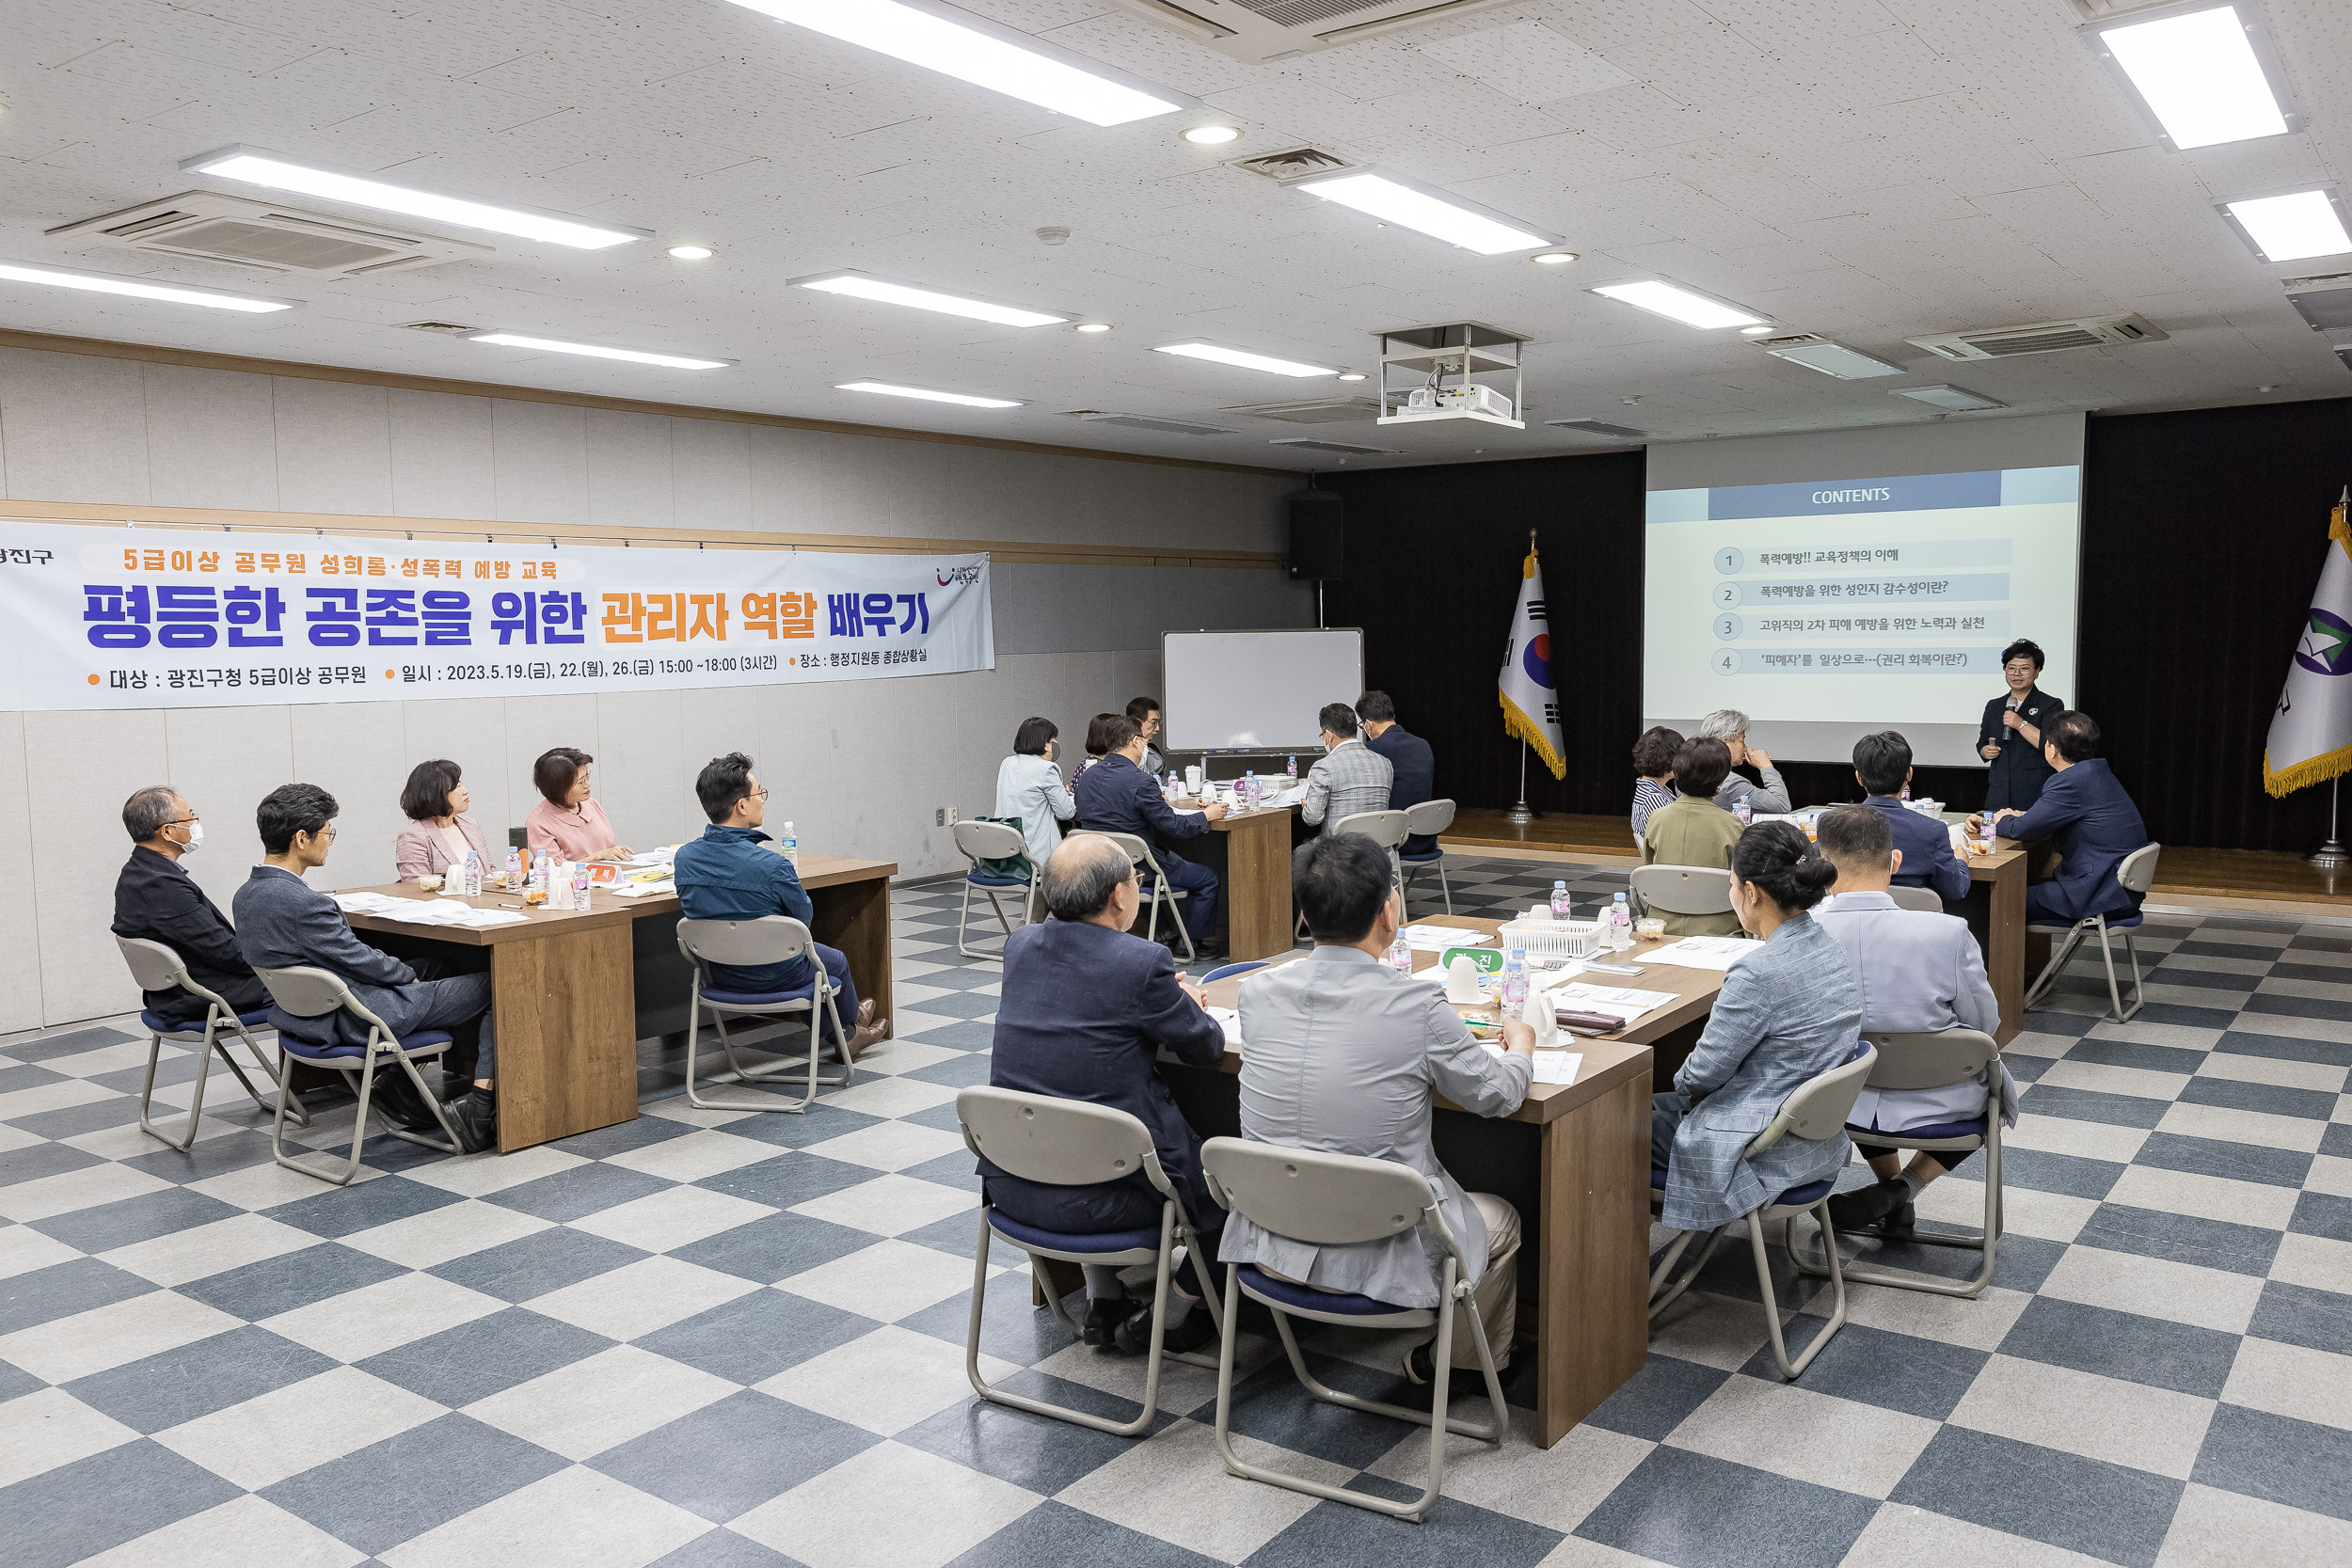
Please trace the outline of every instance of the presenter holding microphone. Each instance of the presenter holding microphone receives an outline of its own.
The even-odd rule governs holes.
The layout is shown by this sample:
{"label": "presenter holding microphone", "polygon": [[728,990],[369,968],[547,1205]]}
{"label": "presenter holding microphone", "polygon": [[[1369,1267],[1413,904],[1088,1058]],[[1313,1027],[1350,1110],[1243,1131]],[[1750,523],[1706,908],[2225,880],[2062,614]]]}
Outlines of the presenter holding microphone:
{"label": "presenter holding microphone", "polygon": [[2035,683],[2045,662],[2042,651],[2033,641],[2019,639],[2003,651],[2003,672],[2009,691],[1987,704],[1980,730],[1979,754],[1991,764],[1984,810],[1987,816],[2002,809],[2031,810],[2053,771],[2042,752],[2043,728],[2065,708],[2062,699],[2041,690]]}

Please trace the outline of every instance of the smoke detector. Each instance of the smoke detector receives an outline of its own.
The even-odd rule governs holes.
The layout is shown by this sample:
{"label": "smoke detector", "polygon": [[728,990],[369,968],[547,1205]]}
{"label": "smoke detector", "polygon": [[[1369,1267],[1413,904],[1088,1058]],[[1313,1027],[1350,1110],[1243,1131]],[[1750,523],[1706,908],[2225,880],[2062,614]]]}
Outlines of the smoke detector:
{"label": "smoke detector", "polygon": [[1438,21],[1457,18],[1502,4],[1502,0],[1114,0],[1120,8],[1248,64],[1264,64]]}
{"label": "smoke detector", "polygon": [[489,245],[342,219],[213,192],[191,191],[47,230],[49,237],[131,250],[219,262],[281,274],[324,278],[359,277],[417,269],[453,261],[485,259],[496,253]]}
{"label": "smoke detector", "polygon": [[2169,335],[2137,314],[2118,314],[1910,338],[1904,341],[1947,360],[1972,361],[2082,348],[2126,345],[2169,340]]}

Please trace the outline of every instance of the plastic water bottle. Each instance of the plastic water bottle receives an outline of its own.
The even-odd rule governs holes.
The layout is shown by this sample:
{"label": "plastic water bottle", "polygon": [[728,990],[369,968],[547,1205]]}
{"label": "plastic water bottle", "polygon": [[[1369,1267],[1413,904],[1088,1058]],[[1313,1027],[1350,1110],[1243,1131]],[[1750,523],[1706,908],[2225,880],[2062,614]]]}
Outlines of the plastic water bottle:
{"label": "plastic water bottle", "polygon": [[787,820],[782,823],[779,843],[781,853],[792,865],[797,875],[800,869],[800,852],[796,829],[793,822]]}
{"label": "plastic water bottle", "polygon": [[1261,797],[1261,787],[1253,769],[1248,769],[1243,782],[1242,799],[1245,804],[1245,810],[1254,811]]}
{"label": "plastic water bottle", "polygon": [[509,892],[521,892],[522,867],[521,850],[517,847],[510,846],[507,852],[504,869],[504,885]]}
{"label": "plastic water bottle", "polygon": [[1743,795],[1739,798],[1734,809],[1736,816],[1743,827],[1752,824],[1754,814],[1749,795]]}
{"label": "plastic water bottle", "polygon": [[1556,879],[1552,886],[1549,908],[1552,918],[1556,920],[1568,920],[1572,914],[1572,902],[1564,879]]}
{"label": "plastic water bottle", "polygon": [[1287,757],[1285,773],[1288,785],[1295,786],[1297,779],[1297,763],[1295,754],[1292,754]]}
{"label": "plastic water bottle", "polygon": [[571,879],[575,909],[587,909],[590,894],[590,876],[587,862],[578,862],[571,864]]}
{"label": "plastic water bottle", "polygon": [[1608,942],[1612,950],[1623,950],[1632,946],[1631,920],[1627,895],[1621,892],[1615,895],[1613,903],[1609,913]]}
{"label": "plastic water bottle", "polygon": [[484,874],[482,857],[479,851],[469,849],[462,867],[458,868],[460,885],[449,891],[467,895],[477,895],[481,893]]}
{"label": "plastic water bottle", "polygon": [[1412,969],[1412,951],[1411,946],[1401,926],[1388,949],[1387,959],[1390,965],[1401,973],[1409,974]]}
{"label": "plastic water bottle", "polygon": [[1498,995],[1503,1018],[1515,1020],[1523,1009],[1528,993],[1528,978],[1525,968],[1525,949],[1518,947],[1510,948],[1502,972]]}
{"label": "plastic water bottle", "polygon": [[1171,801],[1181,793],[1178,771],[1172,768],[1168,770],[1164,798]]}

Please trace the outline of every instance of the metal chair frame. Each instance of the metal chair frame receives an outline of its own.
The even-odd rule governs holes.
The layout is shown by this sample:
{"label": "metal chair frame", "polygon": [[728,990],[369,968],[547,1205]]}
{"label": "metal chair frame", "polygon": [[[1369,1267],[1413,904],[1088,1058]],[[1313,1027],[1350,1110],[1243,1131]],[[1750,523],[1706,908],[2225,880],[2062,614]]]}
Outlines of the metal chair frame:
{"label": "metal chair frame", "polygon": [[[1451,826],[1456,813],[1456,802],[1450,799],[1425,801],[1406,809],[1407,837],[1425,836],[1436,837]],[[1398,856],[1406,893],[1419,876],[1434,868],[1439,877],[1447,914],[1454,913],[1444,853],[1440,845],[1433,860],[1409,861]]]}
{"label": "metal chair frame", "polygon": [[[951,830],[955,847],[971,863],[961,883],[958,937],[958,952],[968,958],[983,958],[991,956],[973,952],[967,945],[965,932],[974,891],[985,893],[1008,940],[1013,929],[1001,904],[1000,895],[1012,890],[984,885],[975,880],[979,861],[1026,853],[1026,839],[1006,823],[959,820]],[[1032,876],[1022,882],[1024,924],[1031,922],[1039,868],[1033,868]]]}
{"label": "metal chair frame", "polygon": [[[1133,1115],[1116,1108],[977,1085],[958,1092],[957,1108],[962,1136],[970,1151],[1021,1180],[1057,1185],[1089,1185],[1132,1176],[1139,1169],[1162,1199],[1157,1247],[1097,1251],[1052,1249],[994,1229],[992,1208],[982,1204],[967,1330],[966,1376],[977,1395],[991,1402],[1125,1437],[1145,1434],[1155,1418],[1163,1356],[1207,1370],[1218,1364],[1205,1355],[1163,1348],[1175,1247],[1185,1246],[1204,1292],[1201,1304],[1220,1331],[1230,1306],[1221,1307],[1208,1281],[1208,1259],[1203,1255],[1196,1227],[1161,1165],[1150,1131]],[[1116,1266],[1153,1265],[1154,1291],[1142,1410],[1125,1423],[1008,1391],[986,1383],[977,1366],[992,1240],[1017,1246],[1031,1257],[1089,1265]],[[1082,1334],[1040,1268],[1037,1279],[1054,1317],[1078,1339]]]}
{"label": "metal chair frame", "polygon": [[1186,891],[1173,886],[1168,880],[1151,845],[1139,835],[1122,832],[1106,832],[1102,835],[1110,839],[1128,854],[1133,864],[1149,868],[1154,884],[1148,908],[1147,940],[1156,941],[1157,924],[1163,902],[1167,904],[1177,935],[1183,942],[1187,963],[1197,961],[1198,951],[1174,905],[1189,896]]}
{"label": "metal chair frame", "polygon": [[[139,1104],[140,1130],[177,1149],[185,1150],[195,1142],[199,1126],[213,1053],[216,1052],[261,1111],[275,1112],[275,1106],[262,1101],[223,1036],[223,1025],[244,1042],[282,1100],[289,1098],[282,1053],[276,1067],[252,1032],[225,999],[192,979],[181,956],[166,942],[151,939],[116,936],[116,942],[136,983],[144,992],[178,989],[207,1002],[207,1014],[202,1026],[151,1031],[151,1043]],[[185,1124],[177,1138],[162,1130],[151,1118],[151,1096],[163,1041],[195,1047],[199,1064]],[[291,1108],[299,1127],[310,1126],[310,1113],[295,1100]]]}
{"label": "metal chair frame", "polygon": [[[2033,1009],[2054,986],[2069,958],[2087,937],[2096,934],[2105,966],[2112,1009],[2106,1017],[2117,1022],[2129,1022],[2144,1006],[2144,983],[2134,940],[2135,926],[2111,928],[2122,935],[2134,980],[2133,1000],[2128,1010],[2124,1007],[2112,952],[2106,911],[2075,922],[2071,927],[2033,926],[2030,930],[2054,934],[2063,931],[2066,936],[2024,998],[2025,1008]],[[2151,843],[2126,856],[2116,869],[2117,881],[2127,891],[2144,895],[2152,888],[2162,846]]]}
{"label": "metal chair frame", "polygon": [[462,1142],[443,1105],[425,1083],[415,1064],[443,1054],[454,1042],[447,1039],[413,1048],[405,1046],[385,1022],[358,1001],[340,975],[310,965],[255,970],[280,1009],[294,1017],[329,1021],[337,1011],[347,1011],[369,1026],[369,1036],[360,1057],[307,1058],[287,1050],[280,1031],[281,1053],[311,1065],[340,1070],[358,1095],[351,1149],[339,1176],[284,1153],[282,1134],[290,1097],[281,1093],[273,1125],[273,1156],[277,1164],[339,1186],[349,1184],[359,1169],[378,1063],[397,1061],[446,1135],[444,1142],[385,1122],[385,1132],[404,1141],[449,1154],[463,1153]]}
{"label": "metal chair frame", "polygon": [[[693,1108],[803,1114],[816,1099],[820,1087],[846,1085],[854,1079],[854,1065],[844,1049],[840,1075],[820,1074],[818,1060],[822,1048],[821,1021],[830,1019],[837,1039],[848,1042],[834,1002],[838,990],[813,951],[814,939],[805,924],[779,913],[750,920],[679,920],[676,938],[679,950],[692,970],[686,1069],[686,1098]],[[708,1011],[737,1085],[753,1087],[787,1077],[799,1067],[788,1060],[760,1070],[745,1066],[726,1027],[727,1018],[764,1018],[782,1023],[793,1015],[808,1015],[807,1091],[795,1102],[780,1103],[708,1099],[697,1087],[700,1022]],[[783,962],[805,955],[812,972],[810,996],[778,1003],[721,1003],[704,994],[714,983],[708,966],[712,963],[745,966]]]}
{"label": "metal chair frame", "polygon": [[[1243,1281],[1243,1265],[1228,1268],[1216,1427],[1219,1451],[1228,1473],[1420,1524],[1442,1493],[1448,1433],[1500,1446],[1510,1426],[1503,1393],[1461,1246],[1444,1220],[1438,1196],[1422,1174],[1396,1162],[1275,1147],[1222,1136],[1204,1144],[1201,1157],[1212,1194],[1221,1205],[1273,1233],[1324,1246],[1380,1241],[1424,1224],[1445,1249],[1439,1306],[1372,1315],[1317,1311],[1272,1298]],[[1294,1374],[1314,1397],[1329,1403],[1425,1426],[1430,1432],[1427,1481],[1420,1497],[1399,1502],[1248,1464],[1232,1448],[1231,1420],[1239,1303],[1245,1294],[1270,1311]],[[1308,1368],[1291,1324],[1293,1316],[1348,1328],[1435,1329],[1433,1402],[1427,1413],[1362,1398],[1324,1385]],[[1449,1412],[1454,1314],[1468,1310],[1493,1418],[1484,1423],[1455,1418]],[[1487,1263],[1489,1269],[1515,1269],[1517,1251]]]}
{"label": "metal chair frame", "polygon": [[1671,914],[1701,915],[1731,912],[1729,893],[1730,874],[1726,868],[1660,863],[1633,867],[1629,876],[1629,891],[1645,908]]}

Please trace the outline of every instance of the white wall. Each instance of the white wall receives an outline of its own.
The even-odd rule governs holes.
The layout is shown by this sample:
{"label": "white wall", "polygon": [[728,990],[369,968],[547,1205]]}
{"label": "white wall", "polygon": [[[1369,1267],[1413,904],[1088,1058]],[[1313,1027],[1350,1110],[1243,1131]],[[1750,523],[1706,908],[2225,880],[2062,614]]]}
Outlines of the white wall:
{"label": "white wall", "polygon": [[[994,672],[744,689],[124,712],[0,712],[0,863],[30,869],[0,911],[0,1034],[126,1010],[137,998],[107,935],[115,875],[128,850],[118,806],[136,786],[168,782],[204,815],[208,840],[188,868],[224,910],[260,853],[250,808],[270,787],[298,777],[333,791],[342,805],[336,853],[318,883],[349,886],[389,880],[399,787],[416,760],[447,755],[463,767],[477,816],[497,844],[531,805],[530,761],[551,744],[578,745],[596,754],[596,787],[626,842],[656,845],[700,831],[691,779],[710,755],[740,748],[758,759],[773,819],[791,817],[809,848],[898,860],[902,878],[937,874],[961,864],[933,811],[951,802],[969,814],[991,808],[995,769],[1023,717],[1052,717],[1075,754],[1089,716],[1157,688],[1161,630],[1311,624],[1312,595],[1271,571],[998,565],[993,573],[998,664]],[[0,348],[0,497],[17,500],[187,506],[519,521],[1279,550],[1284,479],[574,408]]]}

